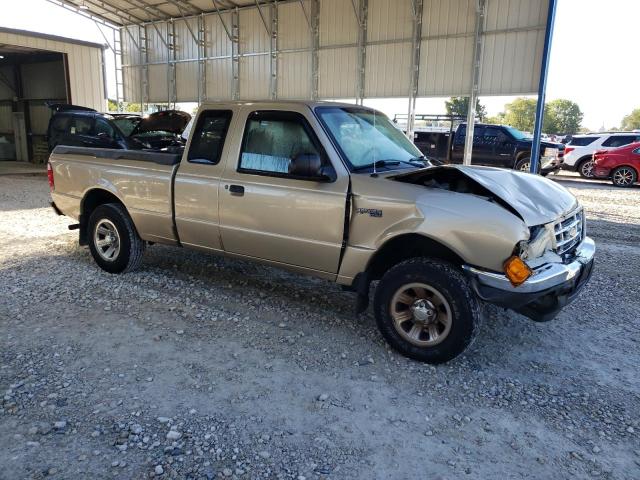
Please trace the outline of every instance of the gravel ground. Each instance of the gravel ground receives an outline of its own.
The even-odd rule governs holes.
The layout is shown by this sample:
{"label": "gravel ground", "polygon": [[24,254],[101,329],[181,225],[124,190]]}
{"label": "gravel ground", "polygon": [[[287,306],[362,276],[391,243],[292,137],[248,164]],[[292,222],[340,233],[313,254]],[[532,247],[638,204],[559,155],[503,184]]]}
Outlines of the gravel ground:
{"label": "gravel ground", "polygon": [[48,209],[48,188],[45,177],[0,177],[0,478],[163,478],[401,479],[575,478],[640,479],[640,317],[640,188],[620,190],[603,183],[586,183],[567,176],[561,181],[582,199],[588,213],[590,234],[598,241],[598,259],[593,279],[577,300],[551,323],[537,324],[516,314],[489,307],[478,339],[465,355],[438,368],[410,361],[389,350],[377,331],[371,311],[356,319],[352,314],[353,297],[333,284],[247,263],[160,246],[148,248],[141,271],[115,277],[100,270],[66,227],[71,222]]}

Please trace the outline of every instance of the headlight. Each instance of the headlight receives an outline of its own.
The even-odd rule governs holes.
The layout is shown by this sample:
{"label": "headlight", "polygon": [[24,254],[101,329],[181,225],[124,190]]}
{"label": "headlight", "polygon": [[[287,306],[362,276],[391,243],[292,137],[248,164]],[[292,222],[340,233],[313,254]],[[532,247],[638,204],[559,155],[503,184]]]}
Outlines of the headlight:
{"label": "headlight", "polygon": [[539,226],[533,227],[530,230],[530,240],[527,242],[521,242],[519,246],[520,248],[520,257],[524,260],[533,260],[543,255],[547,250],[551,250],[553,247],[554,236],[552,231],[548,229],[543,225]]}
{"label": "headlight", "polygon": [[559,150],[560,149],[547,147],[544,151],[544,157],[557,158],[559,153]]}

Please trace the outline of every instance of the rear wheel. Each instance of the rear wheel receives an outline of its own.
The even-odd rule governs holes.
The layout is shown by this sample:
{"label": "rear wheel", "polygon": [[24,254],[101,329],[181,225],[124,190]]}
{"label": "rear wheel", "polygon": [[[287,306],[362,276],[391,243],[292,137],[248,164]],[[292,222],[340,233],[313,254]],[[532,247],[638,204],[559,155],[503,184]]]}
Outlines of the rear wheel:
{"label": "rear wheel", "polygon": [[97,264],[104,270],[110,273],[121,273],[135,269],[140,265],[145,245],[138,235],[131,219],[122,205],[112,203],[98,206],[91,214],[88,225],[88,234],[90,251]]}
{"label": "rear wheel", "polygon": [[[523,157],[516,161],[516,163],[514,167],[515,170],[526,172],[530,172],[531,162],[531,160],[529,156],[525,156],[527,157]],[[538,174],[540,171],[540,164],[538,164]]]}
{"label": "rear wheel", "polygon": [[612,182],[615,186],[622,187],[629,187],[636,183],[638,179],[638,175],[636,171],[631,167],[625,166],[621,166],[614,169],[611,175]]}
{"label": "rear wheel", "polygon": [[477,334],[481,319],[479,303],[467,280],[459,270],[450,264],[439,260],[424,258],[413,258],[394,266],[383,276],[375,291],[374,308],[378,327],[384,337],[391,346],[407,357],[430,363],[441,363],[455,358],[469,346]]}
{"label": "rear wheel", "polygon": [[589,157],[581,161],[578,167],[578,171],[580,175],[584,178],[593,178],[593,170],[594,164],[593,159]]}

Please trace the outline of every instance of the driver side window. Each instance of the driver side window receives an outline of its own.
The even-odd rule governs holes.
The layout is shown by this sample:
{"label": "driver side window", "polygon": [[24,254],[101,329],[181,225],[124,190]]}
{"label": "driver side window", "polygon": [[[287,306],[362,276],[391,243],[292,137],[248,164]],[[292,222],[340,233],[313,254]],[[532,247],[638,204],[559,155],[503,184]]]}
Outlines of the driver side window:
{"label": "driver side window", "polygon": [[290,162],[299,155],[311,154],[321,156],[318,141],[312,137],[312,130],[302,115],[292,112],[263,111],[250,113],[246,126],[242,146],[239,167],[239,171],[247,173],[260,173],[265,174],[288,175]]}

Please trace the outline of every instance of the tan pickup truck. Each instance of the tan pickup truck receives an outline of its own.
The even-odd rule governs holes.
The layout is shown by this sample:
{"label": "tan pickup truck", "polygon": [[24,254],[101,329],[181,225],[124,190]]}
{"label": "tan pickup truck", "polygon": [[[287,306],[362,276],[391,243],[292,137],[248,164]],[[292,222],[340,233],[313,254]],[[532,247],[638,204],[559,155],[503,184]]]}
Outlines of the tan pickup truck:
{"label": "tan pickup truck", "polygon": [[548,320],[573,299],[590,276],[596,246],[586,235],[584,212],[574,196],[558,184],[536,175],[487,167],[433,166],[383,114],[357,105],[317,102],[235,102],[203,104],[199,111],[182,156],[176,154],[57,146],[48,163],[54,210],[77,220],[81,245],[88,245],[97,264],[110,273],[121,273],[139,267],[146,245],[162,243],[270,264],[339,283],[357,294],[356,311],[367,309],[371,284],[375,284],[374,313],[381,333],[392,346],[409,357],[432,363],[447,361],[464,351],[478,332],[482,301],[512,309],[538,321]]}

